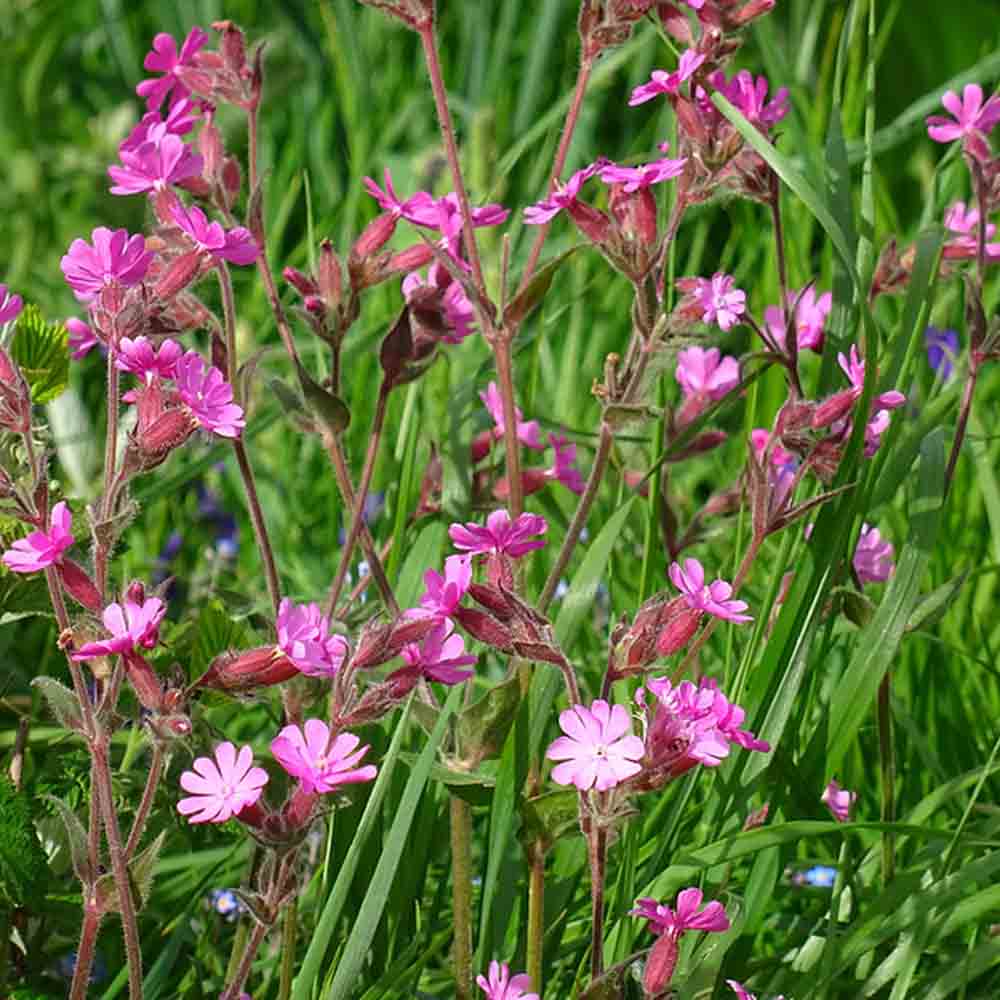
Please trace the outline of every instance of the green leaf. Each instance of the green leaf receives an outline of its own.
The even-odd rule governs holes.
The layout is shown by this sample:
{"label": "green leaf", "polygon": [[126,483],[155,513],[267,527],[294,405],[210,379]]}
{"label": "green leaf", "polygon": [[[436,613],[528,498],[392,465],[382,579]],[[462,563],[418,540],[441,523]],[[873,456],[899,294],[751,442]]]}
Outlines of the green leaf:
{"label": "green leaf", "polygon": [[213,598],[204,605],[187,628],[182,627],[182,637],[175,643],[175,653],[181,661],[188,663],[189,677],[192,681],[202,675],[216,656],[227,651],[251,648],[259,644],[257,634],[244,622],[234,621],[231,614],[218,599]]}
{"label": "green leaf", "polygon": [[47,403],[59,396],[67,386],[69,378],[69,362],[68,331],[62,323],[47,323],[36,305],[26,305],[18,318],[10,348],[11,357],[18,365],[31,390],[32,401],[37,404]]}
{"label": "green leaf", "polygon": [[547,263],[534,274],[526,287],[515,295],[508,304],[503,317],[503,324],[516,328],[539,306],[548,292],[556,273],[566,261],[580,249],[583,244],[578,244],[565,251]]}
{"label": "green leaf", "polygon": [[439,566],[445,542],[446,532],[444,525],[435,521],[425,526],[418,536],[403,564],[395,590],[400,607],[405,608],[415,606],[422,592],[424,586],[423,577],[428,567]]}
{"label": "green leaf", "polygon": [[29,906],[43,894],[48,878],[48,867],[45,854],[39,841],[33,824],[28,795],[23,790],[19,792],[5,774],[0,779],[0,903],[12,907]]}
{"label": "green leaf", "polygon": [[516,717],[520,700],[520,684],[518,676],[514,674],[502,683],[494,686],[480,699],[462,711],[457,724],[458,747],[462,762],[473,768],[477,767],[482,761],[496,756],[503,747],[508,733]]}
{"label": "green leaf", "polygon": [[87,834],[81,822],[68,804],[52,795],[45,794],[41,797],[49,802],[59,815],[65,828],[69,845],[73,870],[77,877],[82,883],[86,884],[92,881],[95,873],[91,870],[88,851]]}
{"label": "green leaf", "polygon": [[547,851],[557,840],[580,832],[579,821],[579,794],[573,789],[559,789],[537,795],[523,801],[521,810],[523,822],[521,833],[521,840],[528,845],[539,840]]}
{"label": "green leaf", "polygon": [[968,577],[968,572],[964,572],[920,598],[909,617],[906,626],[908,632],[927,627],[934,624],[940,620],[957,598]]}
{"label": "green leaf", "polygon": [[344,431],[349,426],[351,414],[345,402],[316,382],[300,362],[296,360],[295,365],[297,377],[307,406],[322,422],[330,432],[336,435]]}
{"label": "green leaf", "polygon": [[80,704],[74,692],[57,680],[48,676],[40,676],[33,679],[31,683],[42,695],[56,719],[64,728],[83,733],[83,725],[80,710]]}

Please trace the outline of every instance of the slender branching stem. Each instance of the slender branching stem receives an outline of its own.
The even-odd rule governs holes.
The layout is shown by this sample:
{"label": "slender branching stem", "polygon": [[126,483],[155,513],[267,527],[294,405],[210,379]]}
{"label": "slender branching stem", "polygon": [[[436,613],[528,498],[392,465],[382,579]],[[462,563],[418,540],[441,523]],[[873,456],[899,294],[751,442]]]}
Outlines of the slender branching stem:
{"label": "slender branching stem", "polygon": [[270,928],[262,923],[255,922],[245,949],[228,986],[221,996],[219,1000],[237,1000],[244,984],[249,976],[254,959]]}
{"label": "slender branching stem", "polygon": [[594,981],[602,974],[604,966],[603,944],[604,932],[604,893],[606,872],[607,832],[592,819],[587,837],[591,879],[591,977]]}
{"label": "slender branching stem", "polygon": [[454,794],[450,798],[450,826],[452,877],[453,928],[453,956],[455,976],[455,1000],[472,1000],[472,861],[471,857],[472,819],[471,805]]}
{"label": "slender branching stem", "polygon": [[238,381],[237,379],[238,369],[236,339],[236,316],[234,292],[230,273],[225,263],[220,260],[216,269],[222,299],[227,369],[227,379],[233,391],[235,403],[240,404]]}
{"label": "slender branching stem", "polygon": [[277,614],[281,599],[281,591],[278,573],[251,465],[242,438],[236,438],[232,441],[247,499],[249,510],[257,544],[263,563],[268,591],[275,614]]}
{"label": "slender branching stem", "polygon": [[504,330],[492,340],[498,383],[502,402],[504,418],[504,442],[506,462],[506,476],[508,484],[508,508],[511,518],[515,519],[523,512],[524,504],[520,457],[520,443],[517,436],[517,423],[513,373],[513,361],[510,336]]}
{"label": "slender branching stem", "polygon": [[125,851],[127,859],[132,859],[138,847],[155,798],[155,794],[164,769],[165,753],[161,744],[158,740],[153,742],[152,755],[149,771],[140,803],[133,819],[133,823],[126,844]]}
{"label": "slender branching stem", "polygon": [[99,909],[85,901],[81,934],[76,954],[76,960],[68,1000],[86,1000],[94,961],[96,944],[102,919]]}
{"label": "slender branching stem", "polygon": [[298,915],[297,900],[293,898],[285,907],[282,924],[282,956],[278,1000],[289,1000],[293,984],[295,969],[296,948],[298,933]]}
{"label": "slender branching stem", "polygon": [[949,492],[966,434],[968,422],[970,417],[974,393],[977,382],[979,366],[976,358],[972,357],[960,404],[955,434],[945,471],[944,484],[945,496]]}

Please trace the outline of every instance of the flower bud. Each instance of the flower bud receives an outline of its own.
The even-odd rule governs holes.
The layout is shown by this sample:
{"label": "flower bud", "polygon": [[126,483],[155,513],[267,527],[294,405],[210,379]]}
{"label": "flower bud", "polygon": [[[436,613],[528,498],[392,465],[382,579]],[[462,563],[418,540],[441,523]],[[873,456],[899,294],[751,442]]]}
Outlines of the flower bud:
{"label": "flower bud", "polygon": [[457,607],[452,615],[453,619],[471,636],[489,646],[509,654],[514,651],[513,636],[511,629],[484,612],[471,608]]}
{"label": "flower bud", "polygon": [[331,309],[336,308],[341,301],[343,283],[341,262],[330,241],[326,239],[321,242],[318,269],[318,284],[319,292]]}
{"label": "flower bud", "polygon": [[612,225],[610,220],[603,212],[577,200],[573,200],[567,209],[574,222],[583,235],[597,245],[604,245],[610,237]]}
{"label": "flower bud", "polygon": [[281,683],[296,676],[299,672],[294,663],[276,646],[264,646],[241,652],[232,651],[220,654],[213,660],[205,674],[195,682],[195,687],[224,691],[231,693],[240,693]]}
{"label": "flower bud", "polygon": [[199,135],[199,149],[203,159],[203,174],[214,183],[218,178],[221,170],[224,154],[221,137],[218,129],[213,122],[208,122],[203,126]]}
{"label": "flower bud", "polygon": [[104,603],[95,585],[85,571],[78,564],[65,557],[57,563],[58,573],[63,586],[73,599],[82,606],[95,613],[99,613],[104,608]]}
{"label": "flower bud", "polygon": [[825,427],[846,416],[852,408],[856,400],[856,393],[852,388],[836,393],[817,406],[812,416],[811,424],[814,429]]}
{"label": "flower bud", "polygon": [[188,286],[196,277],[200,269],[202,256],[201,251],[195,250],[183,254],[173,259],[160,277],[155,286],[155,295],[163,300],[172,298]]}
{"label": "flower bud", "polygon": [[288,266],[283,269],[282,274],[283,279],[289,284],[293,286],[303,297],[310,296],[314,296],[319,294],[319,287],[312,277],[292,267]]}
{"label": "flower bud", "polygon": [[669,985],[673,976],[678,958],[678,943],[675,934],[668,932],[659,936],[648,955],[643,975],[643,985],[646,996],[652,998],[661,996]]}
{"label": "flower bud", "polygon": [[145,658],[133,650],[123,655],[127,677],[143,707],[152,712],[159,712],[163,706],[163,687],[153,668]]}
{"label": "flower bud", "polygon": [[391,238],[395,232],[397,220],[395,216],[390,213],[381,213],[372,220],[355,242],[351,250],[352,256],[363,259],[369,257],[380,250]]}
{"label": "flower bud", "polygon": [[7,353],[0,348],[0,427],[13,433],[27,434],[31,426],[31,400],[29,388],[21,372]]}
{"label": "flower bud", "polygon": [[235,157],[230,156],[225,159],[223,165],[221,175],[222,183],[224,188],[229,195],[231,199],[235,199],[239,194],[242,186],[242,177],[240,163]]}

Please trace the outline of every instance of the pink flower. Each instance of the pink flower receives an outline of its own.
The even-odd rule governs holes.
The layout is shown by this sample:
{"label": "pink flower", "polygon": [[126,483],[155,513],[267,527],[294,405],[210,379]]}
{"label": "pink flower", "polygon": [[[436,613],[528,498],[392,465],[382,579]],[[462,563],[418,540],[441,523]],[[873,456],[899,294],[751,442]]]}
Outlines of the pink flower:
{"label": "pink flower", "polygon": [[9,291],[5,284],[0,283],[0,326],[12,321],[17,318],[23,307],[23,301],[21,297]]}
{"label": "pink flower", "polygon": [[68,341],[72,360],[80,360],[101,342],[88,324],[75,317],[69,317],[65,323],[69,336]]}
{"label": "pink flower", "polygon": [[631,732],[631,721],[627,710],[620,705],[610,706],[606,701],[598,699],[588,708],[579,704],[560,713],[559,726],[566,735],[555,740],[546,751],[546,758],[560,762],[552,771],[552,780],[563,785],[571,784],[584,791],[594,788],[599,791],[605,791],[618,785],[642,770],[643,741]]}
{"label": "pink flower", "polygon": [[339,733],[331,744],[331,729],[319,719],[310,719],[301,727],[292,725],[284,727],[271,743],[271,750],[281,766],[291,775],[299,779],[306,793],[329,793],[343,785],[371,781],[378,771],[373,765],[356,766],[369,749],[368,744],[359,748],[360,738],[350,733]]}
{"label": "pink flower", "polygon": [[14,541],[10,549],[3,554],[1,562],[12,572],[25,573],[37,572],[60,562],[64,553],[74,543],[71,528],[72,518],[67,504],[62,500],[51,509],[49,532],[37,530],[32,532],[25,538]]}
{"label": "pink flower", "polygon": [[546,224],[561,211],[568,208],[577,198],[584,183],[600,172],[607,163],[603,158],[575,172],[564,185],[557,182],[554,190],[547,198],[524,210],[524,220],[526,224],[535,225]]}
{"label": "pink flower", "polygon": [[460,668],[476,664],[477,656],[466,653],[464,640],[461,635],[453,634],[453,627],[450,621],[443,620],[419,643],[411,643],[403,647],[400,654],[409,667],[431,680],[450,685],[461,683],[473,675],[473,671]]}
{"label": "pink flower", "polygon": [[498,509],[489,515],[485,527],[474,523],[461,524],[453,523],[448,531],[456,548],[471,554],[504,554],[512,558],[518,558],[529,552],[543,547],[545,543],[541,538],[533,540],[532,536],[545,534],[548,524],[542,516],[526,513],[522,514],[512,523],[506,509]]}
{"label": "pink flower", "polygon": [[[749,992],[743,985],[736,981],[727,979],[726,983],[736,993],[738,1000],[757,1000],[756,995]],[[785,1000],[784,995],[779,995],[773,1000]]]}
{"label": "pink flower", "polygon": [[134,374],[148,385],[156,378],[173,379],[176,365],[183,352],[182,347],[174,341],[169,339],[163,341],[157,350],[146,336],[141,336],[135,339],[122,338],[115,361],[116,367],[120,370]]}
{"label": "pink flower", "polygon": [[861,584],[885,582],[891,575],[894,569],[894,550],[892,544],[882,538],[877,528],[871,527],[866,522],[862,528],[852,561],[852,565]]}
{"label": "pink flower", "polygon": [[259,255],[259,249],[253,237],[246,228],[238,226],[226,231],[218,221],[209,222],[204,212],[196,206],[186,208],[177,200],[171,205],[171,214],[175,222],[190,238],[198,250],[218,260],[225,260],[238,265],[245,265],[253,263]]}
{"label": "pink flower", "polygon": [[676,378],[681,387],[685,397],[714,401],[721,399],[740,383],[739,363],[732,357],[720,358],[720,351],[716,348],[704,349],[697,347],[691,347],[678,353],[677,359]]}
{"label": "pink flower", "polygon": [[158,640],[158,626],[166,612],[166,606],[159,598],[150,598],[140,603],[126,599],[122,604],[112,603],[105,608],[102,617],[105,627],[111,634],[111,638],[84,644],[73,655],[73,659],[79,661],[120,653],[130,653],[138,646],[148,649],[154,647]]}
{"label": "pink flower", "polygon": [[625,193],[633,193],[678,176],[683,172],[687,159],[682,157],[678,159],[664,158],[634,167],[624,167],[611,163],[602,168],[599,175],[602,181],[608,184],[621,184]]}
{"label": "pink flower", "polygon": [[347,642],[342,636],[330,633],[328,618],[324,616],[316,603],[296,605],[286,598],[280,603],[276,624],[279,649],[290,659],[301,673],[315,677],[332,677],[340,668],[349,650]]}
{"label": "pink flower", "polygon": [[253,765],[253,751],[249,745],[242,746],[238,752],[231,742],[223,742],[216,747],[213,758],[199,757],[194,760],[191,771],[185,771],[180,778],[181,788],[193,794],[178,801],[177,810],[192,823],[212,822],[219,823],[225,822],[259,800],[269,779],[266,771]]}
{"label": "pink flower", "polygon": [[[821,354],[824,340],[824,326],[832,308],[832,293],[828,292],[817,297],[815,289],[811,285],[800,292],[789,293],[788,304],[790,312],[794,309],[793,324],[797,332],[797,345],[799,351],[809,349]],[[781,347],[786,346],[784,319],[781,308],[777,306],[768,306],[764,312],[764,321],[774,341]]]}
{"label": "pink flower", "polygon": [[449,331],[439,336],[446,343],[459,344],[475,330],[475,310],[459,282],[453,280],[436,260],[429,266],[426,280],[418,271],[412,271],[404,278],[401,286],[405,300],[409,303],[416,297],[419,290],[428,288],[432,290],[444,288],[441,300],[444,322]]}
{"label": "pink flower", "polygon": [[[776,510],[784,507],[795,479],[799,463],[793,454],[785,449],[776,443],[770,450],[770,466],[768,470],[768,480],[772,495],[771,509]],[[762,461],[767,450],[771,435],[766,429],[758,428],[750,432],[751,444],[758,461]]]}
{"label": "pink flower", "polygon": [[[503,437],[505,430],[504,414],[502,398],[496,383],[491,380],[485,392],[480,392],[480,397],[495,423],[495,437],[498,441]],[[518,440],[527,447],[536,450],[544,450],[544,445],[541,440],[540,427],[537,421],[524,421],[522,411],[515,406],[516,427]]]}
{"label": "pink flower", "polygon": [[153,254],[147,250],[144,238],[140,235],[131,236],[123,229],[112,231],[102,226],[92,231],[93,246],[78,238],[72,242],[68,251],[61,259],[60,266],[68,283],[79,301],[89,302],[106,287],[114,285],[129,287],[140,283],[147,273]]}
{"label": "pink flower", "polygon": [[175,378],[180,396],[202,428],[223,437],[237,438],[245,424],[243,408],[232,402],[233,390],[217,367],[209,366],[206,370],[204,361],[197,352],[189,351],[176,361]]}
{"label": "pink flower", "polygon": [[169,133],[162,135],[159,142],[145,142],[133,149],[120,149],[121,166],[110,166],[107,171],[114,183],[109,192],[116,195],[128,195],[162,190],[169,186],[200,174],[203,167],[202,157],[194,153],[178,135]]}
{"label": "pink flower", "polygon": [[647,102],[662,94],[677,95],[681,86],[705,61],[705,56],[689,49],[682,53],[677,70],[670,73],[662,70],[653,71],[649,82],[634,89],[629,102],[629,106],[636,106]]}
{"label": "pink flower", "polygon": [[683,890],[678,894],[675,909],[648,897],[639,898],[630,914],[648,920],[650,932],[659,935],[669,934],[676,938],[686,931],[724,932],[730,928],[730,922],[721,903],[713,900],[702,907],[703,894],[700,889],[691,887]]}
{"label": "pink flower", "polygon": [[530,978],[526,973],[516,974],[511,978],[508,963],[501,964],[494,960],[489,964],[488,979],[481,974],[477,976],[476,982],[486,995],[485,1000],[539,1000],[539,994],[532,992],[525,992],[532,990],[532,983]]}
{"label": "pink flower", "polygon": [[152,111],[158,109],[167,95],[173,90],[175,101],[188,95],[189,91],[181,79],[181,69],[196,66],[196,54],[210,40],[207,32],[197,26],[192,28],[184,42],[179,53],[173,37],[165,33],[159,33],[154,37],[152,50],[146,55],[143,65],[146,70],[165,74],[161,77],[143,81],[136,86],[136,93],[147,101],[147,108]]}
{"label": "pink flower", "polygon": [[732,588],[730,584],[721,579],[717,579],[710,585],[706,585],[703,567],[697,559],[689,558],[684,560],[683,568],[677,561],[670,566],[669,575],[672,582],[686,597],[690,607],[728,621],[739,623],[752,621],[752,617],[743,613],[748,605],[745,601],[730,599]]}
{"label": "pink flower", "polygon": [[745,311],[746,294],[743,290],[733,288],[735,278],[718,271],[711,279],[699,278],[683,278],[676,281],[677,286],[695,303],[699,306],[702,313],[702,321],[708,324],[716,323],[722,330],[727,331],[738,322]]}
{"label": "pink flower", "polygon": [[[457,194],[452,192],[439,199],[430,198],[426,201],[418,196],[410,200],[405,217],[415,224],[440,231],[446,235],[456,236],[462,229],[461,211]],[[487,227],[501,224],[509,217],[510,211],[500,204],[489,204],[484,206],[471,208],[471,218],[475,228]]]}
{"label": "pink flower", "polygon": [[857,793],[841,788],[836,780],[831,780],[822,793],[821,800],[828,808],[837,822],[846,823],[849,819],[850,811],[857,798]]}
{"label": "pink flower", "polygon": [[404,218],[412,222],[428,217],[436,201],[430,193],[420,191],[404,201],[400,201],[394,189],[389,167],[384,170],[385,192],[381,190],[372,178],[364,177],[363,183],[366,190],[378,203],[382,211],[396,219]]}
{"label": "pink flower", "polygon": [[961,99],[954,91],[947,91],[942,98],[942,104],[953,118],[934,114],[926,119],[929,137],[940,143],[948,143],[961,138],[976,138],[989,134],[1000,119],[1000,96],[994,94],[984,104],[982,88],[976,84],[966,84]]}
{"label": "pink flower", "polygon": [[[946,228],[957,236],[946,243],[943,249],[943,256],[947,259],[974,259],[978,252],[978,228],[980,217],[979,210],[970,206],[967,210],[965,202],[957,201],[945,212],[944,223]],[[1000,242],[988,242],[985,246],[986,258],[991,261],[1000,261]],[[985,227],[985,237],[987,242],[995,235],[997,226],[988,222]]]}
{"label": "pink flower", "polygon": [[128,137],[120,144],[119,151],[136,149],[145,142],[159,143],[166,134],[184,135],[190,132],[193,128],[198,116],[198,109],[187,97],[173,101],[164,119],[158,111],[149,111],[132,130]]}
{"label": "pink flower", "polygon": [[[838,364],[851,383],[851,392],[856,400],[861,397],[864,388],[865,362],[859,359],[856,346],[852,345],[849,358],[842,353],[838,353]],[[895,390],[891,390],[876,397],[872,407],[877,410],[897,408],[905,403],[906,397],[901,393]]]}
{"label": "pink flower", "polygon": [[544,472],[545,478],[557,480],[570,490],[578,495],[583,494],[585,487],[585,482],[579,470],[576,466],[576,458],[577,446],[562,435],[549,434],[549,441],[554,450],[554,461],[552,466]]}
{"label": "pink flower", "polygon": [[[770,102],[766,101],[769,85],[765,76],[755,78],[748,70],[742,70],[735,74],[732,80],[727,82],[724,71],[718,70],[709,75],[708,82],[742,113],[747,120],[765,130],[783,119],[789,111],[788,90],[784,87],[780,88]],[[714,111],[714,105],[709,105]]]}
{"label": "pink flower", "polygon": [[411,609],[407,614],[411,617],[430,617],[449,618],[458,606],[470,586],[472,575],[470,555],[456,555],[448,557],[445,561],[445,571],[443,576],[435,571],[429,569],[424,576],[426,590],[421,599],[419,608]]}

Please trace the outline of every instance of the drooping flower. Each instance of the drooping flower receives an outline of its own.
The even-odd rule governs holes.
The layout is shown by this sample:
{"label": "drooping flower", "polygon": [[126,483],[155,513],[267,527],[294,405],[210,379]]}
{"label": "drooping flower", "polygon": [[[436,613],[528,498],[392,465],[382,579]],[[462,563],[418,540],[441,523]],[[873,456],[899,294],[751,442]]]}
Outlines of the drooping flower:
{"label": "drooping flower", "polygon": [[557,182],[555,188],[549,196],[524,210],[524,222],[530,225],[540,225],[548,223],[561,211],[568,208],[576,201],[581,189],[586,181],[597,175],[606,164],[606,160],[601,159],[573,173],[565,184]]}
{"label": "drooping flower", "polygon": [[[505,430],[503,403],[502,397],[495,381],[491,381],[488,385],[486,391],[479,394],[484,405],[489,412],[495,424],[495,437],[498,441],[503,437]],[[524,421],[522,412],[519,407],[515,407],[516,428],[518,440],[528,448],[541,451],[545,446],[541,439],[539,421]]]}
{"label": "drooping flower", "polygon": [[472,577],[471,556],[462,554],[448,557],[445,561],[445,570],[443,575],[428,569],[424,578],[426,589],[420,601],[420,606],[406,613],[411,617],[427,617],[450,618],[468,590]]}
{"label": "drooping flower", "polygon": [[167,95],[173,91],[174,101],[187,96],[190,92],[181,79],[181,72],[184,68],[196,66],[196,54],[209,40],[209,34],[196,25],[188,34],[179,51],[173,37],[165,33],[159,33],[154,37],[152,50],[146,55],[143,65],[148,71],[165,74],[161,77],[141,81],[136,88],[136,93],[146,100],[148,110],[153,111],[158,109]]}
{"label": "drooping flower", "polygon": [[831,780],[822,793],[821,800],[828,808],[837,822],[847,822],[850,817],[850,811],[857,798],[857,793],[848,790],[841,787],[836,780]]}
{"label": "drooping flower", "polygon": [[717,401],[726,395],[741,382],[739,364],[736,359],[728,356],[723,358],[717,348],[704,349],[699,347],[690,347],[678,353],[675,376],[685,396],[689,399]]}
{"label": "drooping flower", "polygon": [[1000,119],[1000,95],[992,95],[984,104],[982,88],[978,84],[970,83],[965,86],[961,99],[954,91],[947,91],[942,98],[942,104],[953,118],[933,114],[926,119],[930,138],[940,143],[949,143],[957,139],[972,138],[988,135]]}
{"label": "drooping flower", "polygon": [[532,984],[530,977],[525,973],[517,974],[511,977],[508,963],[499,963],[493,959],[489,965],[488,978],[481,974],[477,976],[476,982],[479,987],[486,994],[485,1000],[539,1000],[539,994],[531,992]]}
{"label": "drooping flower", "polygon": [[[825,323],[832,309],[832,293],[827,292],[817,296],[814,286],[810,286],[798,292],[788,292],[788,307],[790,311],[794,310],[793,326],[797,332],[797,350],[811,350],[821,354],[823,345]],[[768,306],[764,312],[764,321],[771,336],[779,347],[786,347],[786,338],[783,312],[779,306]]]}
{"label": "drooping flower", "polygon": [[932,370],[936,373],[943,383],[951,378],[954,368],[954,364],[959,352],[959,339],[957,331],[949,329],[940,329],[929,325],[925,331],[925,340],[928,362]]}
{"label": "drooping flower", "polygon": [[14,541],[10,549],[3,554],[1,562],[11,571],[21,573],[37,572],[58,563],[67,549],[73,545],[73,535],[71,529],[72,517],[66,502],[62,501],[52,507],[50,518],[50,526],[48,531],[37,530],[30,533],[27,537]]}
{"label": "drooping flower", "polygon": [[16,319],[20,313],[23,307],[23,302],[22,297],[9,291],[5,284],[0,283],[0,326],[12,321]]}
{"label": "drooping flower", "polygon": [[676,159],[664,158],[634,167],[626,167],[611,163],[601,168],[599,176],[604,183],[622,185],[624,192],[633,193],[676,177],[682,173],[688,159],[683,157]]}
{"label": "drooping flower", "polygon": [[[735,280],[732,276],[718,271],[711,279],[699,277],[678,279],[676,284],[688,300],[699,307],[702,321],[707,324],[717,324],[722,330],[727,331],[737,324],[745,311],[746,293],[733,287]],[[679,308],[686,304],[680,303]]]}
{"label": "drooping flower", "polygon": [[61,258],[60,266],[68,283],[79,301],[88,303],[105,288],[114,285],[130,287],[140,283],[147,273],[153,254],[147,250],[143,235],[130,236],[125,229],[113,230],[98,226],[92,233],[92,245],[79,238],[72,242],[66,255]]}
{"label": "drooping flower", "polygon": [[219,369],[214,366],[205,367],[205,362],[197,352],[189,351],[176,361],[175,378],[179,395],[201,427],[222,437],[238,438],[245,424],[243,408],[233,402],[233,390]]}
{"label": "drooping flower", "polygon": [[857,577],[862,584],[884,582],[891,576],[894,569],[894,549],[891,543],[882,538],[877,528],[872,527],[865,523],[859,536],[852,562]]}
{"label": "drooping flower", "polygon": [[717,579],[707,586],[703,567],[697,559],[687,558],[682,565],[676,562],[671,565],[669,575],[672,582],[686,597],[691,607],[724,620],[740,623],[751,621],[753,617],[743,613],[748,605],[744,601],[731,599],[732,589],[731,585],[722,579]]}
{"label": "drooping flower", "polygon": [[705,61],[705,56],[692,49],[687,49],[681,54],[678,67],[674,72],[668,72],[661,70],[653,70],[650,81],[634,89],[628,102],[630,107],[645,103],[662,94],[673,95],[678,94],[680,87]]}
{"label": "drooping flower", "polygon": [[173,340],[165,339],[157,349],[146,336],[140,336],[134,339],[122,338],[115,359],[117,369],[133,374],[149,385],[154,378],[173,379],[177,363],[183,352],[183,348]]}
{"label": "drooping flower", "polygon": [[466,653],[464,638],[454,632],[451,621],[443,620],[419,643],[411,643],[403,647],[400,654],[410,669],[417,671],[427,679],[448,685],[460,683],[472,676],[474,672],[462,668],[474,665],[478,659],[475,655]]}
{"label": "drooping flower", "polygon": [[305,793],[329,793],[343,785],[371,781],[378,771],[374,765],[357,766],[369,749],[368,745],[359,747],[360,739],[352,733],[341,732],[331,741],[331,729],[319,719],[309,719],[302,727],[293,725],[284,727],[270,745],[272,752],[279,763],[290,775],[299,779]]}
{"label": "drooping flower", "polygon": [[557,784],[572,785],[583,791],[594,788],[598,791],[605,791],[620,784],[640,771],[644,748],[642,740],[631,732],[631,720],[626,709],[619,705],[612,706],[599,698],[589,707],[577,705],[560,713],[559,724],[565,735],[555,740],[546,751],[546,758],[560,762],[552,770],[552,778]]}
{"label": "drooping flower", "polygon": [[122,149],[119,153],[122,165],[108,167],[108,173],[114,183],[109,192],[118,196],[160,191],[201,173],[203,168],[203,160],[177,134],[167,133],[162,136],[158,142],[145,142],[133,149]]}
{"label": "drooping flower", "polygon": [[166,612],[166,605],[158,598],[149,598],[139,603],[126,598],[121,604],[115,602],[108,605],[103,612],[102,619],[106,628],[111,634],[110,638],[84,644],[73,655],[74,660],[81,661],[100,656],[131,653],[138,647],[153,648],[158,640],[158,627]]}
{"label": "drooping flower", "polygon": [[485,527],[474,523],[460,524],[455,522],[449,529],[449,535],[456,548],[471,555],[482,554],[503,554],[517,559],[529,552],[544,547],[544,539],[532,537],[545,534],[548,524],[542,516],[526,513],[522,514],[512,522],[507,511],[501,508],[489,514]]}
{"label": "drooping flower", "polygon": [[193,794],[177,802],[178,812],[187,817],[189,823],[223,823],[258,802],[269,779],[266,771],[253,765],[253,750],[248,744],[238,750],[231,742],[223,742],[216,747],[213,758],[199,757],[194,760],[191,771],[184,771],[180,779],[181,788]]}
{"label": "drooping flower", "polygon": [[171,214],[175,222],[190,238],[198,250],[218,260],[223,260],[239,265],[247,265],[253,263],[259,255],[259,247],[251,234],[245,227],[238,226],[226,231],[218,221],[209,222],[204,212],[196,206],[186,207],[178,200],[171,205]]}
{"label": "drooping flower", "polygon": [[81,360],[96,346],[101,342],[89,325],[76,317],[70,317],[64,322],[68,332],[68,342],[70,350],[71,360]]}
{"label": "drooping flower", "polygon": [[295,665],[300,672],[308,676],[321,677],[330,677],[337,673],[349,651],[348,643],[342,636],[330,633],[328,617],[324,616],[316,603],[296,605],[285,597],[280,603],[276,623],[278,647]]}

